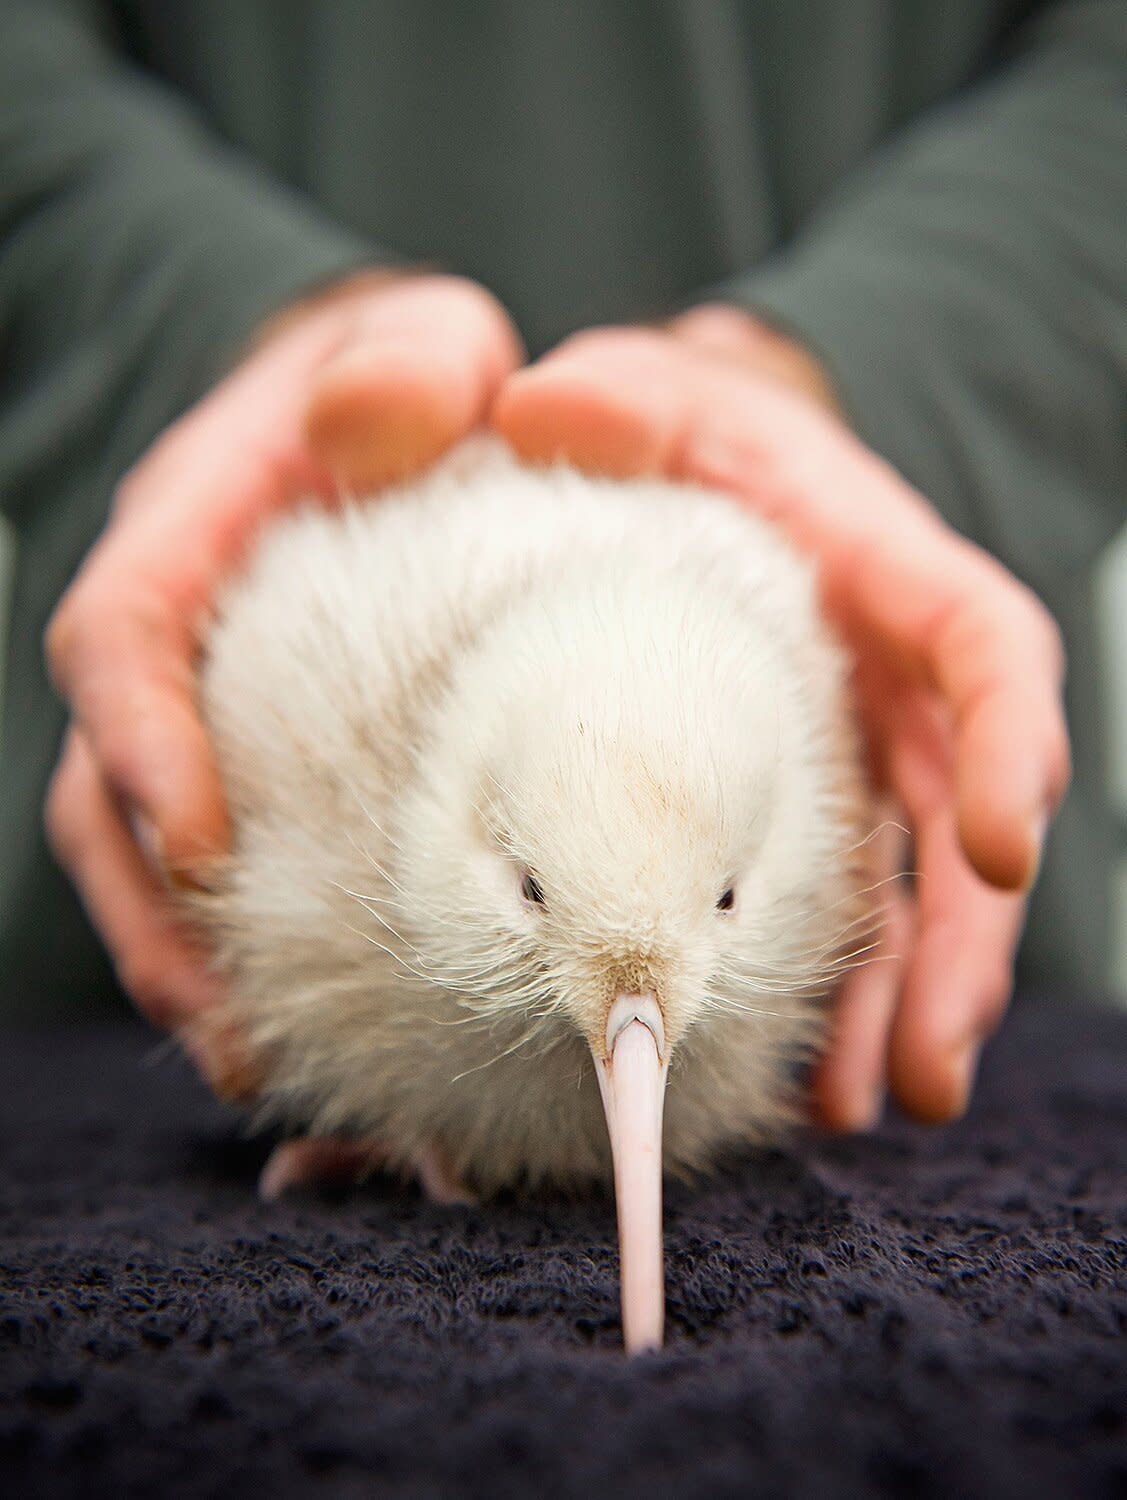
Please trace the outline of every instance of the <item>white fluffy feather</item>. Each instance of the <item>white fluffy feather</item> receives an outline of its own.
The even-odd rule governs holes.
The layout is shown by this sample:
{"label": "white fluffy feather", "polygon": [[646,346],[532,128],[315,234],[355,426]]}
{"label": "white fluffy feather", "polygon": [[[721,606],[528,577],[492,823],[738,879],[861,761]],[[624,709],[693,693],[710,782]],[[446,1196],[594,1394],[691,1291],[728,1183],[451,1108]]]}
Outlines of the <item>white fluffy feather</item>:
{"label": "white fluffy feather", "polygon": [[[498,444],[468,443],[421,481],[332,514],[310,508],[270,529],[244,577],[229,589],[209,639],[201,690],[233,816],[236,842],[202,908],[230,981],[230,1010],[264,1064],[268,1107],[298,1126],[380,1139],[404,1163],[433,1148],[481,1192],[519,1181],[571,1183],[609,1174],[607,1138],[589,1048],[617,990],[646,984],[659,995],[673,1052],[666,1104],[665,1163],[676,1172],[705,1166],[720,1148],[774,1135],[786,1117],[793,1059],[820,1038],[821,999],[866,937],[863,841],[869,827],[842,654],[818,620],[808,568],[773,531],[729,499],[651,479],[620,483],[518,467]],[[521,897],[524,872],[535,874],[544,903]],[[731,912],[716,907],[729,885],[736,891]]]}

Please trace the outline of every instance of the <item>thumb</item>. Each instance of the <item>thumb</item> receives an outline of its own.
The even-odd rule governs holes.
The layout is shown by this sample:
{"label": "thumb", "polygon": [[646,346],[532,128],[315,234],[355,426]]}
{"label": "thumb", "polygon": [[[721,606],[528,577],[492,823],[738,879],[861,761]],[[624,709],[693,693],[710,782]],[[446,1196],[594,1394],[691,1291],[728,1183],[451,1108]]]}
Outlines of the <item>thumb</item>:
{"label": "thumb", "polygon": [[467,280],[444,276],[411,278],[382,289],[358,304],[344,339],[314,378],[306,419],[307,436],[314,455],[341,488],[357,490],[376,489],[420,471],[482,422],[501,383],[522,361],[521,343],[503,308],[486,290]]}

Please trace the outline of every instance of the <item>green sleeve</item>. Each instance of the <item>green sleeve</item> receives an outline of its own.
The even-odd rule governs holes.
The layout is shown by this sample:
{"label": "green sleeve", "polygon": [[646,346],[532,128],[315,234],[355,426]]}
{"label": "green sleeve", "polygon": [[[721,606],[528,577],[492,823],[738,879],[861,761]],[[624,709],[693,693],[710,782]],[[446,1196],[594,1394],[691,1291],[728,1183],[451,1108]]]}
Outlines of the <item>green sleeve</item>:
{"label": "green sleeve", "polygon": [[1046,7],[1020,32],[1000,71],[920,120],[880,152],[825,203],[785,252],[762,268],[715,289],[790,331],[823,359],[855,428],[938,506],[949,520],[1049,596],[1084,572],[1127,512],[1127,3],[1085,0]]}
{"label": "green sleeve", "polygon": [[126,65],[99,34],[100,7],[75,0],[0,0],[0,512],[12,521],[17,542],[0,747],[0,1010],[35,1020],[121,1002],[106,961],[44,842],[40,811],[65,717],[43,674],[41,638],[52,608],[104,521],[114,485],[155,436],[215,381],[264,318],[310,290],[363,265],[391,258],[319,215],[311,206],[217,141],[178,97]]}
{"label": "green sleeve", "polygon": [[0,379],[0,507],[20,528],[28,512],[56,502],[60,478],[89,470],[88,504],[104,508],[112,482],[168,421],[206,389],[256,324],[309,288],[386,256],[350,232],[328,222],[304,201],[212,137],[184,102],[122,61],[99,35],[95,7],[53,0],[0,0],[0,324],[4,343]]}

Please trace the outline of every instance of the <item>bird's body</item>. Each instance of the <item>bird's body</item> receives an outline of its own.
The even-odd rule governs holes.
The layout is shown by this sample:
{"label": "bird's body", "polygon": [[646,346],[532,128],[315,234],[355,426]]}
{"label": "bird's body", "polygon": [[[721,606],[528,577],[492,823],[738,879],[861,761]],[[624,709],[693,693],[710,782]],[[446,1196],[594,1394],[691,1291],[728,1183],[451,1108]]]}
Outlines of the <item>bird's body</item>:
{"label": "bird's body", "polygon": [[611,1157],[593,1057],[614,1049],[605,1029],[617,996],[645,995],[656,1001],[668,1076],[663,1147],[668,1170],[700,1169],[723,1148],[773,1136],[787,1117],[793,1061],[821,1036],[821,1001],[864,938],[866,805],[842,653],[819,622],[808,569],[772,530],[727,499],[657,481],[598,482],[565,470],[524,471],[497,445],[477,442],[402,491],[331,513],[309,509],[275,526],[225,600],[208,642],[201,691],[232,813],[235,845],[202,909],[229,981],[229,1010],[262,1063],[266,1106],[312,1133],[378,1140],[395,1164],[437,1152],[458,1176],[484,1195],[510,1184],[575,1184],[610,1175]]}

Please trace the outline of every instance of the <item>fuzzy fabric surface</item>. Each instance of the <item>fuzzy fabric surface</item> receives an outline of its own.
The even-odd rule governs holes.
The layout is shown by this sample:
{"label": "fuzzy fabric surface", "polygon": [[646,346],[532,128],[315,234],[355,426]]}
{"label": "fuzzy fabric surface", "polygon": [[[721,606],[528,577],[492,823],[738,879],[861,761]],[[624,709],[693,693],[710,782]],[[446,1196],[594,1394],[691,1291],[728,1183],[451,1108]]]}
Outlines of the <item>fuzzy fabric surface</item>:
{"label": "fuzzy fabric surface", "polygon": [[892,1119],[868,1139],[800,1138],[786,1150],[735,1162],[717,1179],[667,1195],[669,1339],[665,1351],[627,1364],[620,1351],[613,1209],[609,1202],[503,1202],[486,1209],[434,1208],[394,1182],[259,1203],[254,1179],[267,1149],[137,1027],[0,1036],[0,1492],[13,1496],[473,1496],[944,1497],[1119,1497],[1127,1495],[1127,1016],[1024,1003],[988,1051],[970,1118],[941,1132]]}

